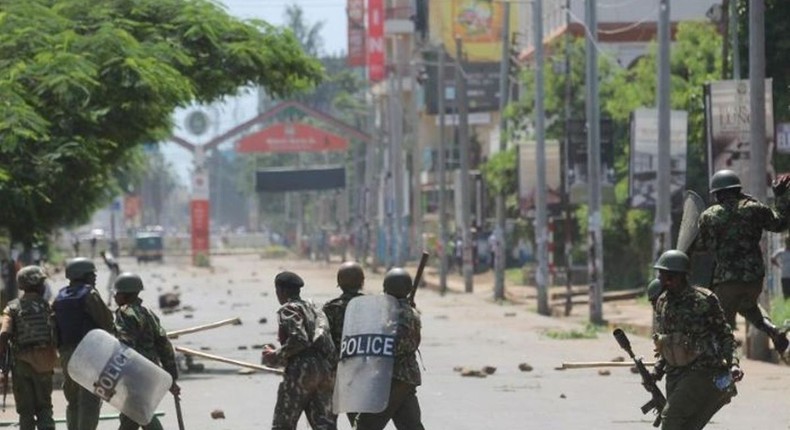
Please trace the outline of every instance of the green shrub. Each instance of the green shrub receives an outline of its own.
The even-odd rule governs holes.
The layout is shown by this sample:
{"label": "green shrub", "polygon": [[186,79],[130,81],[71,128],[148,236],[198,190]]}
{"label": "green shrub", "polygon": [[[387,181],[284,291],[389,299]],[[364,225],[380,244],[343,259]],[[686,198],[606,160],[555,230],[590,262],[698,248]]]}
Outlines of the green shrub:
{"label": "green shrub", "polygon": [[286,248],[280,245],[272,245],[265,248],[264,249],[261,254],[261,258],[268,259],[275,259],[288,257],[290,255],[290,251]]}

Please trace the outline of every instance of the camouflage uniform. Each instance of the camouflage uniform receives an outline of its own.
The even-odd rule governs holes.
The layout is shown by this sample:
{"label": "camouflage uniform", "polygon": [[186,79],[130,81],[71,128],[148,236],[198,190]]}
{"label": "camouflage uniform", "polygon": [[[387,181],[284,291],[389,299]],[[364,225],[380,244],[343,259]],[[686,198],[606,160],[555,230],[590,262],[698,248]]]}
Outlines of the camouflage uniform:
{"label": "camouflage uniform", "polygon": [[[704,288],[686,286],[680,290],[663,292],[656,301],[657,330],[654,337],[659,355],[659,366],[666,365],[666,391],[667,403],[662,413],[662,430],[689,430],[702,429],[714,414],[736,394],[734,384],[730,383],[720,389],[713,380],[720,377],[726,378],[730,376],[730,366],[738,364],[735,341],[716,296]],[[660,337],[668,338],[676,335],[674,343],[676,348],[669,347],[670,341],[663,343]],[[681,349],[680,354],[675,352]]]}
{"label": "camouflage uniform", "polygon": [[358,291],[344,291],[340,296],[326,303],[322,309],[326,316],[328,321],[331,333],[331,336],[335,346],[337,347],[341,344],[344,320],[347,306],[352,299],[364,295]]}
{"label": "camouflage uniform", "polygon": [[328,430],[336,430],[337,417],[332,411],[332,399],[334,384],[334,369],[337,359],[335,347],[332,341],[325,315],[312,304],[297,297],[290,297],[277,312],[279,325],[278,338],[281,345],[275,352],[276,359],[270,365],[285,365],[285,371],[283,379],[278,388],[278,397],[274,412],[272,430],[295,430],[302,411],[306,414],[308,421],[313,429]]}
{"label": "camouflage uniform", "polygon": [[715,267],[711,287],[718,297],[728,323],[734,328],[736,313],[740,313],[750,322],[762,330],[768,315],[759,306],[757,301],[762,289],[762,283],[765,271],[760,242],[764,230],[778,232],[787,229],[789,224],[790,199],[786,197],[778,198],[776,211],[744,194],[740,194],[737,198],[728,199],[710,207],[701,214],[699,221],[699,234],[695,249],[712,251],[715,259]]}
{"label": "camouflage uniform", "polygon": [[398,430],[420,430],[424,428],[421,422],[421,412],[419,402],[416,395],[416,389],[421,383],[421,375],[416,355],[421,339],[421,324],[419,313],[409,303],[408,298],[398,298],[398,322],[392,380],[388,404],[385,410],[379,413],[365,413],[359,414],[355,429],[360,430],[378,430],[383,429],[391,419]]}
{"label": "camouflage uniform", "polygon": [[[173,348],[157,316],[147,308],[142,305],[142,300],[138,298],[134,302],[120,306],[116,311],[115,326],[117,338],[124,344],[130,347],[151,361],[159,365],[172,376],[174,381],[178,379],[178,372]],[[119,430],[134,430],[141,426],[121,413]],[[154,416],[151,422],[142,428],[148,430],[159,430],[163,428],[158,418]]]}
{"label": "camouflage uniform", "polygon": [[[58,349],[64,376],[63,390],[68,404],[66,413],[68,430],[95,430],[98,425],[101,403],[100,398],[73,381],[68,373],[68,363],[79,342],[90,329],[97,328],[113,333],[113,314],[105,304],[97,291],[90,285],[79,283],[72,283],[60,291],[53,304],[56,321],[56,330],[58,341]],[[77,306],[69,306],[64,303],[74,299]],[[82,325],[76,326],[73,321],[80,321]],[[81,296],[84,288],[90,289]]]}
{"label": "camouflage uniform", "polygon": [[22,430],[46,430],[55,429],[52,406],[53,371],[57,358],[54,341],[50,305],[36,291],[26,291],[22,298],[11,301],[3,312],[1,334],[9,333],[13,349],[5,353],[13,353],[15,363],[12,373],[13,382],[12,387],[17,412],[19,416],[19,425]]}

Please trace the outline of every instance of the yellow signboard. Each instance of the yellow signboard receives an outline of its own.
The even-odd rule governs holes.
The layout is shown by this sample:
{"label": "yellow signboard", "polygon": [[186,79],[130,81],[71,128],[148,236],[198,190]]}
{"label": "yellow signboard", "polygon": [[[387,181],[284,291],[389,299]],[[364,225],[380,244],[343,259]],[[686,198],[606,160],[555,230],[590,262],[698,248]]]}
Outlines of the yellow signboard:
{"label": "yellow signboard", "polygon": [[[502,3],[490,0],[442,0],[430,2],[430,28],[432,39],[441,41],[444,45],[446,51],[454,57],[455,38],[460,37],[463,41],[463,47],[469,62],[501,62],[501,39],[504,26],[504,7]],[[517,28],[517,5],[511,5],[510,21],[511,35]]]}

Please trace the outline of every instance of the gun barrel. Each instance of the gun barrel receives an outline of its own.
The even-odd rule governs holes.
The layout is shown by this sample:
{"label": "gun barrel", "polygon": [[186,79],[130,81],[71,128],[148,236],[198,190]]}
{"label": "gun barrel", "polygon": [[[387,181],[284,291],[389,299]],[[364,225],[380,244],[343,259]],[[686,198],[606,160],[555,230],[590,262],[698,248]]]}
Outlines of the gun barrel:
{"label": "gun barrel", "polygon": [[629,339],[623,330],[618,328],[613,331],[614,337],[622,349],[629,353],[632,357],[633,355]]}

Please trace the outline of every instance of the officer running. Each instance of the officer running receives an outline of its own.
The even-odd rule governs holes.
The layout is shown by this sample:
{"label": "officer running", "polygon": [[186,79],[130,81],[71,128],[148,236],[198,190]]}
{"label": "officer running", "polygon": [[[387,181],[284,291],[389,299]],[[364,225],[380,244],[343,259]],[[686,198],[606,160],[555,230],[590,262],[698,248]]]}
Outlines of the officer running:
{"label": "officer running", "polygon": [[[0,330],[0,363],[7,354],[13,354],[14,365],[12,374],[13,382],[13,393],[21,430],[54,430],[52,398],[53,382],[53,370],[57,360],[50,304],[43,298],[46,275],[40,266],[27,266],[20,270],[16,275],[17,285],[25,292],[22,297],[11,301],[3,312],[2,323]],[[10,339],[11,350],[6,349]]]}
{"label": "officer running", "polygon": [[[148,308],[142,305],[142,300],[138,297],[143,288],[143,281],[138,275],[130,273],[121,273],[117,278],[114,285],[114,299],[118,307],[115,312],[115,333],[120,342],[130,347],[152,362],[159,365],[172,376],[173,382],[170,391],[174,396],[180,395],[180,388],[176,382],[178,373],[173,347],[160,323],[159,318]],[[137,430],[141,425],[121,413],[119,430]],[[155,415],[149,424],[141,427],[146,430],[163,430],[162,424]]]}
{"label": "officer running", "polygon": [[694,248],[711,251],[714,255],[715,267],[710,289],[718,296],[728,324],[734,329],[736,313],[741,314],[758,329],[768,334],[780,355],[787,349],[789,344],[786,334],[781,332],[772,322],[769,316],[757,303],[762,290],[765,270],[760,243],[764,230],[775,232],[786,230],[790,224],[790,200],[786,193],[790,183],[790,176],[783,177],[774,182],[773,188],[777,201],[776,210],[741,192],[741,181],[732,170],[720,170],[712,176],[710,190],[717,202],[702,213],[699,220],[699,235]]}
{"label": "officer running", "polygon": [[113,333],[113,315],[95,289],[96,279],[96,268],[93,262],[87,258],[79,257],[67,262],[65,274],[70,284],[61,289],[53,303],[56,327],[58,349],[64,376],[63,390],[67,401],[66,417],[68,430],[95,430],[98,424],[101,402],[100,398],[71,379],[68,373],[68,364],[71,356],[79,343],[90,330],[98,328]]}
{"label": "officer running", "polygon": [[300,290],[304,283],[300,276],[292,272],[285,271],[278,274],[274,281],[278,301],[282,305],[277,312],[279,328],[278,337],[281,346],[276,349],[269,345],[262,350],[262,362],[270,366],[285,366],[284,377],[278,388],[278,395],[275,407],[272,426],[272,430],[295,430],[301,414],[304,410],[311,427],[316,430],[336,430],[337,417],[332,411],[332,399],[334,384],[334,370],[337,359],[337,355],[325,316],[316,306],[300,297]]}
{"label": "officer running", "polygon": [[734,383],[743,377],[735,351],[736,347],[735,340],[716,296],[709,290],[689,285],[687,276],[690,268],[689,260],[685,253],[678,250],[669,250],[661,255],[653,267],[659,271],[659,279],[663,290],[655,304],[657,326],[653,337],[659,357],[654,375],[657,381],[666,373],[666,394],[667,402],[661,414],[662,418],[662,430],[695,430],[704,428],[713,415],[737,393]]}
{"label": "officer running", "polygon": [[355,430],[383,430],[391,419],[398,430],[420,430],[424,429],[421,419],[421,412],[416,392],[417,386],[421,385],[421,375],[416,355],[421,339],[421,324],[418,312],[409,304],[408,296],[413,287],[413,281],[407,271],[401,268],[393,268],[385,275],[383,288],[385,293],[398,299],[398,324],[395,342],[395,359],[392,371],[392,379],[388,403],[384,411],[377,413],[362,413],[358,415]]}

